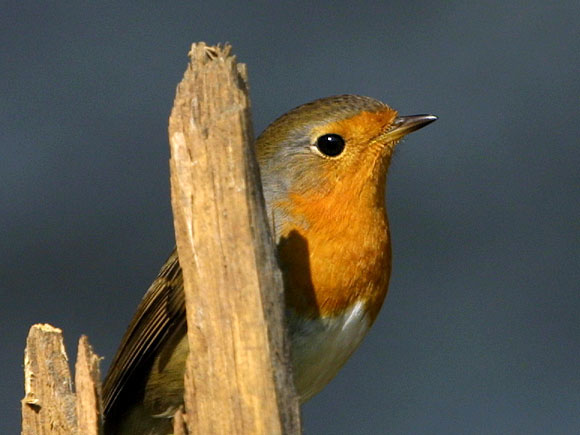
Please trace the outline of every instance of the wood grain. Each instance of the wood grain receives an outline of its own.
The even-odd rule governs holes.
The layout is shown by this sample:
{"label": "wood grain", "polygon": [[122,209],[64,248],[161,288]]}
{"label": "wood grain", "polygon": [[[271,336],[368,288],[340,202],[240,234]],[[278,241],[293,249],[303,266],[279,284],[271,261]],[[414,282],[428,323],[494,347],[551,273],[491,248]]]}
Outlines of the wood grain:
{"label": "wood grain", "polygon": [[284,321],[281,275],[275,260],[274,249],[268,226],[255,155],[245,65],[237,64],[229,46],[210,47],[201,42],[192,46],[189,65],[177,90],[169,125],[172,204],[178,252],[184,276],[190,353],[186,371],[185,420],[190,434],[294,434],[300,432],[299,410],[289,364],[289,353]]}
{"label": "wood grain", "polygon": [[76,409],[79,433],[87,435],[99,435],[102,423],[102,402],[101,397],[100,364],[100,359],[93,351],[87,337],[83,335],[79,340],[78,346],[77,359],[75,366]]}
{"label": "wood grain", "polygon": [[63,341],[62,330],[47,324],[37,324],[30,327],[25,352],[25,396],[22,400],[22,435],[64,434],[68,435],[76,433],[77,424],[75,402],[75,396],[72,390],[71,376]]}

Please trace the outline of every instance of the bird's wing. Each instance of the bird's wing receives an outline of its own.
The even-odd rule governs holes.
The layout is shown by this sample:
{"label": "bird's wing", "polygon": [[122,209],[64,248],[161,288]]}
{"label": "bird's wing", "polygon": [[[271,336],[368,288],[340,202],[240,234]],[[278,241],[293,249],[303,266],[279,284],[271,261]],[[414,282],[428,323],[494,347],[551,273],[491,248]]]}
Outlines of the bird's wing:
{"label": "bird's wing", "polygon": [[103,407],[105,415],[113,408],[123,389],[131,380],[132,375],[144,364],[149,362],[154,353],[167,338],[171,332],[185,326],[185,306],[182,274],[178,259],[175,249],[148,290],[140,304],[135,315],[124,336],[116,355],[113,360],[103,386]]}

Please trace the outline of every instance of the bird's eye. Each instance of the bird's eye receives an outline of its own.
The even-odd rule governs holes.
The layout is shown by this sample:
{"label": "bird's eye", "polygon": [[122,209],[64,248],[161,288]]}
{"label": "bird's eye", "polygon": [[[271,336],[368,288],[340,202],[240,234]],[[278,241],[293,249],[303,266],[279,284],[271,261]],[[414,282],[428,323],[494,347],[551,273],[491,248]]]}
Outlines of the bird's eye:
{"label": "bird's eye", "polygon": [[323,155],[331,157],[335,157],[341,154],[345,147],[345,142],[341,135],[335,134],[326,134],[319,137],[316,142],[316,147]]}

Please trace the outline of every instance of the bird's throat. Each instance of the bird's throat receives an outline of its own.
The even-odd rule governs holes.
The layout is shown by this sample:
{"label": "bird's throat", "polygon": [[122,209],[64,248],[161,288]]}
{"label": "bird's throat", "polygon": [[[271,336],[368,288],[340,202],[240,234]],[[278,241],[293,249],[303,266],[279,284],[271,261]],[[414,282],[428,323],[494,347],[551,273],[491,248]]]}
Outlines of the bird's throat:
{"label": "bird's throat", "polygon": [[384,188],[379,192],[374,192],[366,198],[360,190],[357,196],[349,195],[349,192],[337,192],[319,199],[294,196],[291,201],[293,208],[285,211],[291,218],[283,228],[279,240],[278,251],[284,277],[287,307],[305,317],[310,318],[338,316],[358,302],[363,303],[373,322],[386,296],[391,267],[391,245],[384,199],[377,202],[376,195],[384,196]]}

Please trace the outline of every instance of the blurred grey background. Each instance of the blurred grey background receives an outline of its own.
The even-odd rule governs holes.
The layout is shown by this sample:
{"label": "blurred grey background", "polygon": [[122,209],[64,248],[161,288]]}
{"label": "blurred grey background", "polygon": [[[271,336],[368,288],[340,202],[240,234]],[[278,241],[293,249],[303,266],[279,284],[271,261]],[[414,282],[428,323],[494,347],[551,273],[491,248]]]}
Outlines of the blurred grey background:
{"label": "blurred grey background", "polygon": [[248,63],[256,134],[278,115],[301,103],[332,94],[357,93],[382,99],[404,114],[435,113],[441,120],[405,140],[393,161],[389,177],[388,200],[394,244],[394,271],[386,304],[366,342],[327,389],[302,408],[305,434],[512,433],[576,433],[580,431],[579,209],[580,173],[580,5],[577,1],[385,2],[190,2],[188,6],[157,2],[0,2],[0,297],[0,434],[19,434],[23,351],[29,326],[45,321],[64,329],[69,353],[74,354],[78,337],[87,333],[106,369],[139,300],[174,245],[168,181],[167,121],[176,86],[183,74],[191,41],[231,42],[240,61]]}

